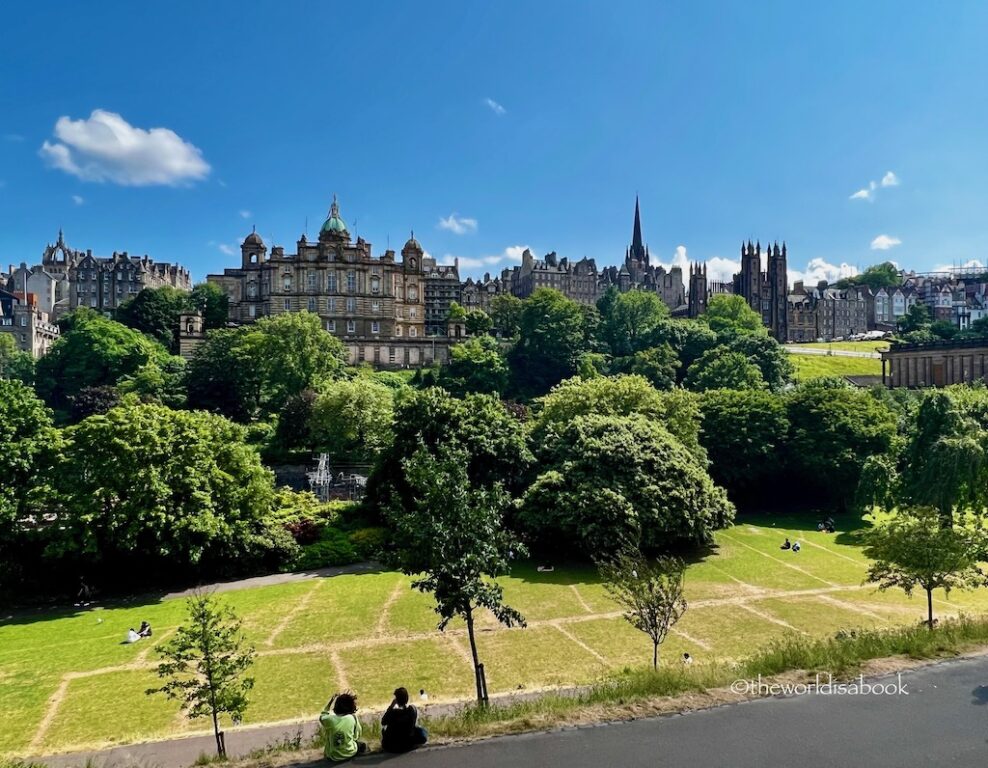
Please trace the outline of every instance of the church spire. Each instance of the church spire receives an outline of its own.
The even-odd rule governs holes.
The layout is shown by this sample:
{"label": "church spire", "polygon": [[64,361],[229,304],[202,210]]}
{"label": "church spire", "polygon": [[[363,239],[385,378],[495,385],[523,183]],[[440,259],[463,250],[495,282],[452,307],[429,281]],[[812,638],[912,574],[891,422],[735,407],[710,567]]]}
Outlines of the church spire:
{"label": "church spire", "polygon": [[645,249],[643,243],[640,218],[639,198],[636,194],[633,235],[630,252],[632,257],[641,260],[645,258]]}

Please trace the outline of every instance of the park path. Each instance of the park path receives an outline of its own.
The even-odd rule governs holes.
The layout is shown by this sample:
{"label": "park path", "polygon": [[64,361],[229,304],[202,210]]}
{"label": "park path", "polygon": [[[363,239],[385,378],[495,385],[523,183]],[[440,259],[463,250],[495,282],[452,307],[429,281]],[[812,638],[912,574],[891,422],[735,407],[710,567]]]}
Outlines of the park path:
{"label": "park path", "polygon": [[860,358],[877,359],[881,359],[881,354],[877,352],[865,352],[841,349],[835,349],[816,347],[809,347],[793,344],[795,345],[783,345],[786,351],[794,354],[807,355],[817,355]]}
{"label": "park path", "polygon": [[164,594],[160,599],[170,599],[188,597],[200,591],[220,593],[299,582],[342,575],[374,572],[382,570],[384,566],[372,561],[368,561],[349,565],[286,573],[278,573],[261,576],[208,584]]}

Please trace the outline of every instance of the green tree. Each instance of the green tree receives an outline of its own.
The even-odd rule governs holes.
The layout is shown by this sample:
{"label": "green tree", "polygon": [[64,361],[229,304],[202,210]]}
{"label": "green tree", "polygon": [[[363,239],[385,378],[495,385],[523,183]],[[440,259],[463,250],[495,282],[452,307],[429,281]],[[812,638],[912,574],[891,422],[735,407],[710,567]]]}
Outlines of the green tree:
{"label": "green tree", "polygon": [[551,449],[554,441],[565,429],[568,424],[578,417],[591,415],[618,416],[642,415],[659,423],[683,444],[702,463],[706,463],[706,456],[699,444],[698,430],[699,412],[695,397],[689,393],[673,391],[668,393],[658,392],[643,376],[630,375],[626,376],[600,377],[587,380],[574,378],[560,383],[547,395],[535,402],[536,417],[530,427],[533,443],[542,451]]}
{"label": "green tree", "polygon": [[340,341],[322,329],[318,315],[306,312],[288,312],[262,318],[252,325],[234,329],[211,330],[195,352],[186,372],[189,407],[214,411],[243,422],[261,415],[277,413],[290,398],[309,388],[316,388],[320,382],[339,378],[344,370],[345,351]]}
{"label": "green tree", "polygon": [[862,466],[869,456],[888,453],[896,436],[897,421],[894,413],[879,399],[866,392],[841,384],[822,379],[801,385],[788,397],[787,406],[790,428],[788,454],[792,465],[804,485],[834,499],[845,508],[852,500],[858,485]]}
{"label": "green tree", "polygon": [[684,595],[685,563],[675,558],[662,558],[651,562],[638,551],[623,552],[613,559],[599,564],[599,571],[606,590],[610,595],[624,610],[624,618],[630,625],[649,636],[653,645],[653,669],[657,669],[659,657],[659,648],[672,628],[687,610],[688,605]]}
{"label": "green tree", "polygon": [[7,380],[18,381],[29,386],[33,385],[35,378],[35,361],[29,353],[18,350],[12,335],[0,332],[0,380]]}
{"label": "green tree", "polygon": [[151,337],[160,343],[171,352],[177,351],[177,335],[180,315],[189,309],[188,294],[170,286],[162,286],[157,288],[146,288],[120,306],[115,313],[115,319],[119,322]]}
{"label": "green tree", "polygon": [[701,545],[710,541],[713,530],[728,525],[735,513],[723,490],[715,486],[702,463],[662,426],[640,415],[625,417],[591,415],[577,417],[566,426],[539,464],[539,474],[524,496],[517,520],[543,547],[607,558],[627,547],[650,551],[663,550],[675,545]]}
{"label": "green tree", "polygon": [[472,394],[463,399],[456,398],[438,387],[407,393],[397,401],[393,420],[394,435],[390,445],[381,453],[368,481],[368,505],[381,511],[399,505],[408,510],[414,507],[414,496],[408,482],[404,461],[421,447],[437,456],[441,449],[454,450],[467,461],[467,473],[473,486],[489,488],[502,483],[511,494],[520,493],[529,467],[534,460],[526,442],[521,424],[496,397],[486,395]]}
{"label": "green tree", "polygon": [[328,382],[322,385],[313,404],[310,427],[313,442],[318,449],[327,451],[334,462],[365,464],[372,463],[390,444],[392,437],[395,402],[394,390],[366,376],[353,379]]}
{"label": "green tree", "polygon": [[930,325],[929,329],[931,333],[940,339],[947,340],[953,339],[959,332],[959,328],[951,322],[944,320],[937,320]]}
{"label": "green tree", "polygon": [[465,318],[465,329],[468,335],[473,336],[479,336],[489,334],[493,328],[493,321],[487,313],[478,309],[468,311]]}
{"label": "green tree", "polygon": [[782,391],[793,379],[794,368],[789,355],[781,344],[766,334],[724,334],[721,338],[721,342],[727,350],[743,354],[749,362],[758,368],[767,386],[774,392]]}
{"label": "green tree", "polygon": [[207,330],[225,327],[228,321],[229,313],[229,298],[218,285],[206,282],[195,285],[189,295],[188,302],[190,308],[199,311],[203,318],[203,327]]}
{"label": "green tree", "polygon": [[904,316],[898,321],[898,328],[900,332],[905,333],[920,331],[928,331],[932,321],[929,310],[924,303],[916,302],[909,307]]}
{"label": "green tree", "polygon": [[883,288],[895,288],[902,284],[897,266],[891,262],[882,262],[884,263],[869,266],[861,274],[841,279],[836,283],[836,287],[843,289],[861,285],[868,286],[874,293]]}
{"label": "green tree", "polygon": [[667,344],[673,349],[680,361],[680,365],[677,374],[677,380],[682,381],[689,367],[707,351],[718,345],[717,336],[706,323],[696,320],[675,319],[666,321],[654,330],[648,346]]}
{"label": "green tree", "polygon": [[178,409],[184,407],[186,402],[186,389],[185,376],[186,362],[182,357],[171,356],[166,359],[147,363],[139,368],[134,373],[123,376],[119,381],[116,388],[123,398],[131,396],[140,402],[155,403]]}
{"label": "green tree", "polygon": [[31,494],[39,484],[40,466],[47,451],[57,448],[58,436],[52,425],[52,413],[30,388],[16,381],[0,380],[0,561],[8,560],[4,549],[16,538],[16,521],[26,514],[26,506]]}
{"label": "green tree", "polygon": [[577,373],[577,363],[581,354],[589,350],[584,327],[586,318],[581,306],[554,289],[539,288],[524,302],[519,324],[520,336],[509,358],[516,386],[521,392],[543,394],[560,381]]}
{"label": "green tree", "polygon": [[451,347],[449,363],[440,370],[439,379],[440,385],[458,397],[473,392],[491,394],[503,393],[506,389],[510,371],[505,357],[497,340],[490,336],[485,335],[473,338]]}
{"label": "green tree", "polygon": [[113,386],[123,377],[134,373],[150,362],[164,365],[169,356],[162,346],[134,330],[90,311],[76,310],[67,322],[68,329],[52,346],[47,354],[38,361],[36,368],[36,386],[39,393],[49,405],[57,410],[67,410],[70,404],[69,397],[85,387]]}
{"label": "green tree", "polygon": [[873,512],[880,509],[894,509],[899,491],[899,477],[895,458],[887,453],[868,456],[862,465],[855,500],[855,508],[861,513]]}
{"label": "green tree", "polygon": [[717,294],[711,298],[708,304],[707,311],[701,318],[715,333],[720,334],[725,332],[744,333],[766,333],[760,314],[751,308],[746,299],[742,296],[734,294]]}
{"label": "green tree", "polygon": [[497,335],[503,338],[513,338],[519,333],[523,306],[522,300],[510,294],[501,293],[491,299],[489,311]]}
{"label": "green tree", "polygon": [[684,383],[689,389],[700,392],[715,389],[753,390],[766,389],[767,385],[760,370],[743,353],[731,351],[724,347],[714,347],[689,367]]}
{"label": "green tree", "polygon": [[52,526],[52,554],[84,557],[93,564],[104,564],[107,570],[126,570],[131,580],[140,576],[150,580],[179,568],[206,573],[233,566],[275,565],[294,553],[294,545],[266,522],[273,495],[273,475],[261,465],[257,452],[244,443],[244,429],[213,414],[173,411],[158,405],[121,406],[101,415],[91,417],[65,431],[66,444],[51,469],[49,511],[57,514]]}
{"label": "green tree", "polygon": [[908,511],[901,511],[893,518],[868,532],[864,554],[874,561],[868,571],[868,580],[878,584],[881,591],[900,587],[909,596],[917,586],[927,594],[927,625],[932,630],[934,626],[933,591],[941,587],[946,593],[955,588],[968,588],[985,585],[985,576],[978,564],[984,552],[984,539],[980,521],[967,521],[967,525],[942,527],[939,513],[936,509],[919,507]]}
{"label": "green tree", "polygon": [[645,378],[657,389],[670,389],[675,386],[677,370],[680,364],[677,356],[673,349],[666,343],[639,351],[630,356],[617,358],[613,362],[612,367],[616,373],[639,375]]}
{"label": "green tree", "polygon": [[526,625],[520,612],[504,604],[502,588],[495,579],[508,573],[511,560],[526,555],[524,547],[507,529],[504,518],[510,499],[499,484],[484,488],[473,485],[466,470],[468,456],[444,449],[437,457],[423,448],[415,452],[405,463],[407,478],[415,500],[411,508],[396,506],[388,512],[396,533],[397,550],[394,557],[397,565],[405,574],[415,577],[411,587],[433,595],[440,620],[437,628],[444,630],[451,620],[459,616],[466,622],[475,675],[478,702],[486,702],[486,687],[483,683],[475,630],[476,611],[485,608],[504,626]]}
{"label": "green tree", "polygon": [[711,390],[704,393],[700,401],[701,423],[701,442],[710,459],[710,474],[717,483],[725,488],[735,501],[740,497],[751,497],[767,487],[775,491],[775,485],[771,480],[781,475],[780,463],[789,425],[784,400],[779,396],[765,390]]}
{"label": "green tree", "polygon": [[660,325],[669,318],[669,310],[653,291],[633,290],[611,297],[605,296],[600,308],[601,320],[600,335],[614,357],[628,356],[642,350]]}
{"label": "green tree", "polygon": [[211,717],[218,757],[226,758],[225,740],[220,729],[220,717],[225,714],[230,716],[234,724],[240,723],[248,706],[248,696],[254,685],[254,678],[247,674],[254,662],[255,650],[246,643],[241,621],[231,609],[209,594],[197,594],[187,601],[187,619],[168,641],[155,648],[161,660],[157,667],[158,677],[167,681],[160,687],[148,689],[147,695],[162,693],[169,699],[178,701],[189,720]]}

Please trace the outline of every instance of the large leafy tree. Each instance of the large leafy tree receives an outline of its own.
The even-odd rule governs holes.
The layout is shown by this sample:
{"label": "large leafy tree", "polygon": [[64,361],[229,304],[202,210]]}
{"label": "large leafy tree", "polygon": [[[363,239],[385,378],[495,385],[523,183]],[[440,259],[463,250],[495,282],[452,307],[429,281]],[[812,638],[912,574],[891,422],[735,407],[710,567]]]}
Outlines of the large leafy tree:
{"label": "large leafy tree", "polygon": [[560,381],[576,374],[580,355],[589,350],[585,325],[587,317],[580,305],[553,289],[539,288],[524,302],[519,322],[520,336],[509,358],[516,386],[522,393],[543,394]]}
{"label": "large leafy tree", "polygon": [[703,391],[715,389],[754,390],[765,389],[767,385],[758,367],[751,362],[747,356],[740,352],[732,351],[725,347],[717,347],[708,351],[690,366],[684,382],[685,386],[694,391]]}
{"label": "large leafy tree", "polygon": [[333,381],[322,385],[313,403],[310,425],[312,440],[316,447],[329,453],[333,461],[358,464],[371,463],[391,443],[395,395],[393,390],[369,377],[362,376],[354,379]]}
{"label": "large leafy tree", "polygon": [[628,547],[653,551],[684,544],[699,545],[710,541],[712,532],[733,520],[734,509],[723,490],[714,485],[703,464],[662,426],[640,415],[625,417],[593,415],[577,417],[567,425],[539,465],[539,475],[525,493],[518,520],[542,546],[599,557],[608,557]]}
{"label": "large leafy tree", "polygon": [[899,331],[905,334],[922,331],[928,331],[932,322],[929,310],[924,303],[916,302],[910,306],[898,323]]}
{"label": "large leafy tree", "polygon": [[18,350],[12,335],[5,333],[0,333],[0,379],[18,381],[27,385],[33,385],[35,376],[35,360],[29,353]]}
{"label": "large leafy tree", "polygon": [[15,538],[15,521],[26,513],[26,503],[37,486],[42,462],[46,452],[56,447],[58,436],[52,425],[52,413],[30,388],[16,381],[0,380],[0,551]]}
{"label": "large leafy tree", "polygon": [[531,424],[532,441],[539,451],[551,450],[554,441],[575,418],[590,415],[619,416],[641,415],[660,423],[703,463],[707,458],[699,445],[698,430],[698,411],[695,396],[681,391],[659,392],[643,376],[629,375],[586,379],[573,378],[559,384],[547,395],[535,402],[536,417]]}
{"label": "large leafy tree", "polygon": [[837,501],[843,508],[854,498],[863,464],[869,456],[889,453],[896,435],[896,416],[881,399],[835,380],[820,379],[805,384],[794,390],[787,400],[787,409],[790,426],[788,455],[792,466],[803,484]]}
{"label": "large leafy tree", "polygon": [[499,343],[495,338],[486,335],[473,338],[450,348],[450,362],[440,370],[439,379],[440,385],[458,397],[471,393],[497,394],[506,391],[510,372],[508,365]]}
{"label": "large leafy tree", "polygon": [[173,352],[177,351],[177,334],[180,315],[189,309],[189,295],[171,286],[162,286],[157,288],[146,288],[127,301],[116,311],[115,318],[120,322],[151,337]]}
{"label": "large leafy tree", "polygon": [[868,532],[864,554],[874,561],[868,571],[868,580],[879,584],[879,589],[902,588],[908,596],[917,588],[924,590],[927,600],[927,623],[930,629],[934,628],[933,591],[940,588],[948,592],[954,588],[967,588],[986,585],[985,575],[978,564],[984,557],[985,540],[980,520],[963,520],[961,525],[944,527],[938,510],[926,506],[907,510],[900,510],[892,519],[877,526]]}
{"label": "large leafy tree", "polygon": [[785,388],[793,379],[794,367],[786,350],[773,338],[766,334],[734,333],[721,334],[720,340],[726,350],[744,355],[759,371],[767,386],[773,391],[778,392]]}
{"label": "large leafy tree", "polygon": [[156,672],[165,682],[158,688],[147,689],[146,694],[162,693],[170,699],[179,701],[189,720],[207,717],[211,718],[218,757],[226,758],[225,738],[220,728],[220,717],[225,714],[230,715],[234,724],[239,723],[248,707],[248,695],[254,684],[254,679],[247,674],[254,661],[255,650],[246,643],[241,621],[231,609],[209,594],[196,594],[187,601],[187,619],[167,642],[155,648],[161,658]]}
{"label": "large leafy tree", "polygon": [[725,332],[744,333],[766,333],[760,314],[752,309],[744,297],[736,294],[719,294],[712,297],[708,304],[707,311],[701,318],[714,332],[720,334]]}
{"label": "large leafy tree", "polygon": [[901,285],[901,280],[897,266],[891,262],[883,262],[883,263],[869,266],[861,274],[841,279],[836,284],[838,288],[847,288],[860,285],[864,285],[876,292],[882,288],[893,288]]}
{"label": "large leafy tree", "polygon": [[49,507],[57,516],[51,547],[53,554],[82,557],[109,570],[127,568],[133,578],[155,578],[179,568],[209,572],[278,558],[285,543],[266,523],[273,496],[273,475],[261,465],[258,454],[244,442],[244,429],[213,414],[173,411],[158,405],[120,406],[103,415],[93,416],[65,431],[66,444],[50,472],[51,497]]}
{"label": "large leafy tree", "polygon": [[291,312],[263,318],[252,325],[234,329],[220,329],[209,332],[204,342],[197,348],[187,368],[188,399],[191,407],[215,411],[239,421],[247,421],[258,415],[277,413],[290,398],[325,381],[341,377],[344,368],[345,352],[341,342],[321,327],[318,316],[307,312]]}
{"label": "large leafy tree", "polygon": [[164,347],[140,333],[117,322],[103,317],[89,310],[76,310],[66,323],[67,330],[52,346],[48,353],[38,361],[36,371],[36,386],[40,395],[56,410],[66,410],[70,404],[70,396],[86,387],[113,386],[123,377],[134,373],[149,363],[167,365],[168,355]]}
{"label": "large leafy tree", "polygon": [[671,389],[676,383],[676,377],[680,362],[675,352],[668,343],[662,344],[638,351],[631,355],[613,359],[612,368],[616,373],[635,374],[644,377],[657,389]]}
{"label": "large leafy tree", "polygon": [[467,312],[464,321],[465,331],[472,336],[479,336],[489,334],[493,328],[493,321],[489,315],[483,310],[475,309]]}
{"label": "large leafy tree", "polygon": [[614,357],[628,356],[645,348],[658,327],[669,318],[669,310],[654,292],[639,290],[633,290],[613,296],[606,293],[598,308],[601,314],[600,335]]}
{"label": "large leafy tree", "polygon": [[438,387],[409,393],[397,400],[394,416],[394,436],[392,442],[381,454],[369,480],[368,497],[370,504],[380,510],[398,505],[410,511],[414,504],[414,496],[406,475],[404,461],[421,447],[435,455],[442,449],[456,450],[461,458],[466,461],[466,470],[472,484],[478,487],[489,487],[502,483],[511,494],[519,493],[533,458],[525,439],[521,424],[496,397],[475,394],[459,400]]}
{"label": "large leafy tree", "polygon": [[228,320],[229,309],[228,311],[229,298],[219,286],[208,282],[196,284],[189,295],[188,302],[191,308],[199,311],[203,318],[203,325],[206,330],[225,327]]}
{"label": "large leafy tree", "polygon": [[651,335],[649,346],[667,344],[673,349],[680,361],[677,377],[680,382],[684,378],[689,367],[707,351],[718,345],[718,336],[706,323],[696,320],[670,319],[655,328]]}
{"label": "large leafy tree", "polygon": [[511,499],[499,485],[479,486],[472,483],[467,470],[469,456],[444,448],[436,455],[421,447],[403,463],[413,502],[410,506],[395,505],[389,509],[389,518],[395,528],[397,547],[393,558],[403,572],[414,577],[413,588],[434,595],[441,631],[455,618],[462,618],[466,623],[474,669],[478,702],[486,702],[487,698],[477,646],[475,626],[477,611],[484,608],[505,626],[526,624],[520,613],[504,603],[502,589],[495,579],[508,573],[511,560],[526,554],[523,546],[510,532],[505,524],[505,513]]}
{"label": "large leafy tree", "polygon": [[776,487],[772,479],[781,475],[780,460],[788,429],[788,419],[784,401],[780,396],[761,390],[713,390],[705,392],[700,401],[701,423],[701,441],[710,459],[710,474],[716,482],[726,488],[733,499],[748,498],[767,488],[771,489]]}
{"label": "large leafy tree", "polygon": [[489,313],[492,320],[494,329],[498,336],[505,338],[512,338],[519,333],[523,304],[522,300],[510,294],[501,293],[493,297],[490,302]]}

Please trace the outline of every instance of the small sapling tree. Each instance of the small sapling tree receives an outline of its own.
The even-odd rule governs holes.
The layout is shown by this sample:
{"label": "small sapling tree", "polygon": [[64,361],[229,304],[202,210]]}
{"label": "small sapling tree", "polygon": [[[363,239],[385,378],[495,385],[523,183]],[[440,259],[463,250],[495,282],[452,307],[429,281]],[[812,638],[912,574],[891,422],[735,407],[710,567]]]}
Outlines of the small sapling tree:
{"label": "small sapling tree", "polygon": [[684,596],[685,564],[676,558],[661,558],[651,562],[637,550],[625,550],[612,559],[600,563],[599,568],[606,590],[625,610],[625,618],[632,626],[648,635],[653,644],[653,669],[657,668],[660,646],[674,625],[682,616],[688,607]]}
{"label": "small sapling tree", "polygon": [[241,719],[248,705],[248,694],[254,684],[254,679],[246,674],[254,660],[255,650],[245,644],[241,621],[228,606],[221,603],[211,593],[195,594],[188,601],[188,615],[186,623],[179,627],[174,636],[156,648],[161,660],[157,668],[158,677],[167,680],[161,687],[146,690],[147,694],[164,693],[169,699],[178,700],[189,719],[211,717],[218,755],[226,758],[226,748],[219,720],[221,714],[228,714],[236,724]]}

